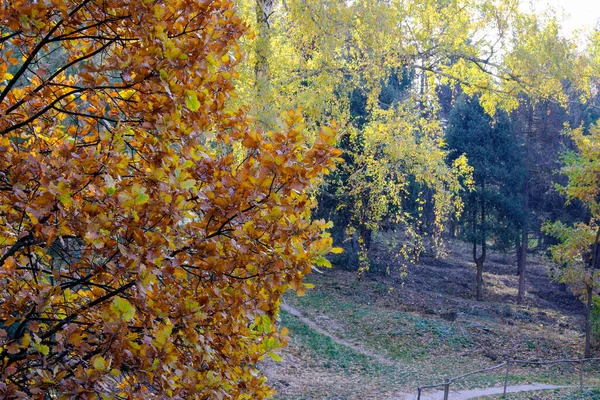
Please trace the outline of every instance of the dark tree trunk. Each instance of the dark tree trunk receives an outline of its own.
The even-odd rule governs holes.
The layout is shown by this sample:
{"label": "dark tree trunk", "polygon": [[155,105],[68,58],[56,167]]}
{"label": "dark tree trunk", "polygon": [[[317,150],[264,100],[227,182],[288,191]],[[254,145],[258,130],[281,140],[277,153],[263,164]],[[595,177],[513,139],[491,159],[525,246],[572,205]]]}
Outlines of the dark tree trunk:
{"label": "dark tree trunk", "polygon": [[526,227],[524,223],[522,234],[521,245],[518,251],[519,251],[518,261],[519,263],[518,267],[519,275],[518,291],[517,298],[517,304],[520,305],[524,304],[525,288],[526,265],[527,255],[527,251],[528,237]]}
{"label": "dark tree trunk", "polygon": [[483,277],[483,267],[484,261],[482,258],[478,258],[475,262],[476,262],[476,300],[478,301],[482,301],[483,299],[483,284],[484,286]]}
{"label": "dark tree trunk", "polygon": [[[485,226],[486,218],[485,197],[482,195],[485,191],[485,183],[482,183],[481,212],[481,234],[480,238],[481,254],[477,256],[477,238],[473,242],[473,258],[476,265],[476,301],[482,301],[483,299],[484,284],[483,277],[484,264],[486,257],[486,231]],[[476,213],[475,215],[475,221],[476,223]]]}
{"label": "dark tree trunk", "polygon": [[519,237],[515,237],[515,245],[517,261],[517,271],[516,275],[520,277],[522,264],[521,255],[522,255],[521,248],[521,242]]}
{"label": "dark tree trunk", "polygon": [[362,245],[362,246],[361,250],[366,251],[370,250],[372,242],[372,229],[368,228],[365,224],[361,224],[359,228],[359,241]]}
{"label": "dark tree trunk", "polygon": [[585,312],[585,345],[584,358],[592,358],[591,351],[591,313],[593,305],[593,285],[586,285],[586,294],[587,302]]}
{"label": "dark tree trunk", "polygon": [[530,184],[529,186],[531,160],[530,159],[530,139],[533,134],[534,127],[533,122],[534,111],[533,106],[530,105],[528,122],[528,126],[525,135],[525,159],[527,170],[523,188],[523,194],[524,198],[523,205],[523,218],[522,225],[520,255],[519,259],[522,264],[518,267],[519,273],[518,292],[516,301],[518,305],[522,305],[524,303],[525,291],[525,283],[527,259],[528,243],[529,196]]}
{"label": "dark tree trunk", "polygon": [[593,242],[592,254],[590,262],[590,280],[591,284],[588,284],[586,288],[586,298],[587,296],[585,315],[585,347],[584,358],[592,358],[591,349],[592,323],[591,319],[591,315],[593,304],[594,278],[595,269],[597,268],[597,264],[599,260],[599,253],[598,255],[599,248],[598,244],[600,237],[600,225],[597,230],[594,243]]}
{"label": "dark tree trunk", "polygon": [[544,245],[544,234],[542,229],[541,226],[538,230],[538,236],[537,249],[536,249],[540,254],[545,250]]}

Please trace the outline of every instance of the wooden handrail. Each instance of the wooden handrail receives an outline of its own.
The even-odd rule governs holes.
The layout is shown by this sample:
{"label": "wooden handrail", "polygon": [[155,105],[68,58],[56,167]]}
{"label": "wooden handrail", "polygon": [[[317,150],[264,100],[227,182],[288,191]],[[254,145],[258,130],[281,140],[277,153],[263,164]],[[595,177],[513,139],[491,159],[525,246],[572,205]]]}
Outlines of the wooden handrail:
{"label": "wooden handrail", "polygon": [[565,359],[546,361],[511,360],[508,360],[497,365],[487,368],[477,370],[461,375],[455,377],[445,378],[445,381],[441,383],[428,385],[418,386],[417,389],[417,399],[420,400],[423,389],[429,389],[443,386],[445,390],[445,397],[446,399],[449,388],[450,384],[457,380],[465,378],[469,376],[498,369],[507,366],[506,378],[504,382],[504,390],[506,391],[508,372],[511,364],[550,365],[548,364],[569,363],[576,363],[580,365],[580,372],[579,376],[580,380],[580,389],[583,389],[583,364],[592,361],[600,361],[600,358],[596,357],[597,358],[569,359]]}

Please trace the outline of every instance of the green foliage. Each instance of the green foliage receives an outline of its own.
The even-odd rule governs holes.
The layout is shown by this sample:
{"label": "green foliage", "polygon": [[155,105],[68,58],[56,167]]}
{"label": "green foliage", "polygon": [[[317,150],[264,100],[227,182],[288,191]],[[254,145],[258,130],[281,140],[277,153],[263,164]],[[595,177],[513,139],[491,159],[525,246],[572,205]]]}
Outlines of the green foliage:
{"label": "green foliage", "polygon": [[[522,186],[524,177],[522,149],[518,140],[511,132],[508,117],[504,112],[499,112],[493,118],[486,113],[480,103],[478,98],[461,95],[457,100],[451,112],[445,136],[451,161],[460,155],[465,155],[473,170],[474,191],[463,191],[462,197],[467,210],[460,222],[465,226],[465,238],[472,242],[480,242],[492,237],[500,248],[506,248],[512,245],[520,222],[523,217],[521,208],[522,200],[519,190]],[[485,217],[481,216],[483,206],[485,210]]]}

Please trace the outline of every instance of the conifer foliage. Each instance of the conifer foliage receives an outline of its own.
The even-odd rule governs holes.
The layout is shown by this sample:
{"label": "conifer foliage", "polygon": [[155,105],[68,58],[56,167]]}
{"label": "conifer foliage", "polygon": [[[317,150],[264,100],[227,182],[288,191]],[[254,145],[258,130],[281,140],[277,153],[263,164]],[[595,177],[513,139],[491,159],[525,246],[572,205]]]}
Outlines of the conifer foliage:
{"label": "conifer foliage", "polygon": [[331,247],[331,239],[323,233],[325,222],[310,222],[311,198],[306,194],[322,174],[332,169],[334,129],[325,126],[311,146],[304,142],[302,117],[294,112],[284,113],[279,132],[254,131],[244,113],[229,106],[236,66],[242,56],[238,42],[245,29],[230,0],[178,0],[159,2],[144,0],[15,0],[0,5],[0,397],[5,398],[153,398],[262,398],[270,391],[255,367],[258,360],[281,344],[280,333],[272,326],[281,293],[290,287],[302,290],[302,277]]}
{"label": "conifer foliage", "polygon": [[460,222],[464,228],[464,236],[472,245],[473,260],[477,267],[476,296],[477,300],[483,300],[484,285],[483,278],[484,263],[486,259],[488,240],[493,238],[497,248],[508,247],[517,234],[516,229],[522,217],[517,209],[521,201],[515,189],[522,186],[524,171],[520,161],[521,152],[515,137],[511,135],[508,118],[504,112],[498,112],[495,119],[485,113],[477,97],[470,97],[463,94],[458,99],[450,114],[446,136],[447,145],[451,151],[450,160],[464,154],[473,168],[473,190],[464,191],[465,211]]}

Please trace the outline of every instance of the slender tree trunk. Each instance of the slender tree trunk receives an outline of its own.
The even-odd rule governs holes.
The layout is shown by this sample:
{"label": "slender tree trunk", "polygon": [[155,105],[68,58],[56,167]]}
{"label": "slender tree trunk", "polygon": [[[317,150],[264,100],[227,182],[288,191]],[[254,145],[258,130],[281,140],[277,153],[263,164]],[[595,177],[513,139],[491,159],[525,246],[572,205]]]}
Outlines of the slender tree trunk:
{"label": "slender tree trunk", "polygon": [[598,262],[598,247],[600,236],[600,225],[597,230],[593,247],[590,268],[590,283],[586,285],[587,297],[585,316],[585,347],[584,358],[592,358],[591,349],[591,335],[592,337],[591,315],[593,304],[593,293],[595,284],[594,277],[596,266]]}
{"label": "slender tree trunk", "polygon": [[256,35],[254,52],[255,58],[254,70],[255,88],[254,112],[258,120],[264,127],[268,128],[273,121],[273,99],[270,78],[269,60],[271,56],[271,30],[270,19],[274,10],[275,0],[256,0],[255,6],[256,24]]}
{"label": "slender tree trunk", "polygon": [[521,248],[521,242],[519,237],[515,237],[515,245],[517,260],[517,276],[520,276],[521,272],[522,263],[521,256],[522,255]]}
{"label": "slender tree trunk", "polygon": [[586,297],[587,297],[585,313],[585,345],[584,358],[591,358],[591,313],[593,305],[593,285],[588,284],[586,287]]}
{"label": "slender tree trunk", "polygon": [[537,246],[537,250],[540,254],[545,250],[544,245],[544,234],[542,229],[541,226],[538,230],[538,237]]}
{"label": "slender tree trunk", "polygon": [[525,133],[525,159],[527,170],[523,190],[524,201],[523,208],[523,213],[524,217],[522,224],[520,255],[519,259],[522,264],[518,267],[519,273],[519,278],[517,300],[517,304],[520,305],[524,304],[526,269],[527,261],[528,239],[529,199],[529,194],[530,164],[531,166],[529,149],[530,145],[530,136],[533,135],[533,118],[534,110],[531,104],[529,110],[528,126]]}
{"label": "slender tree trunk", "polygon": [[[481,235],[480,239],[481,251],[481,255],[477,257],[477,240],[473,240],[473,256],[476,267],[476,301],[482,301],[483,299],[484,284],[483,277],[484,264],[486,257],[486,232],[485,225],[486,219],[485,196],[484,198],[485,187],[485,183],[482,183],[481,212]],[[476,216],[474,221],[476,223]]]}
{"label": "slender tree trunk", "polygon": [[483,284],[484,286],[483,277],[483,260],[478,259],[476,262],[477,279],[476,284],[476,300],[478,301],[482,301],[483,299]]}
{"label": "slender tree trunk", "polygon": [[520,265],[518,265],[519,274],[519,278],[517,300],[517,304],[521,306],[524,302],[525,290],[526,264],[527,266],[527,250],[528,240],[527,227],[525,223],[524,224],[522,232],[521,245],[519,250],[519,254],[518,261]]}
{"label": "slender tree trunk", "polygon": [[479,263],[479,259],[477,255],[477,248],[478,242],[476,238],[472,243],[473,245],[472,250],[473,260],[476,266],[476,300],[480,301],[482,298],[483,272],[482,264]]}
{"label": "slender tree trunk", "polygon": [[366,225],[361,223],[360,227],[359,228],[359,233],[360,239],[362,242],[365,250],[370,250],[372,241],[372,229],[368,228]]}

